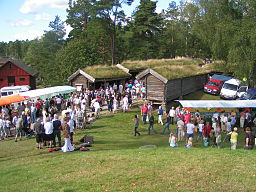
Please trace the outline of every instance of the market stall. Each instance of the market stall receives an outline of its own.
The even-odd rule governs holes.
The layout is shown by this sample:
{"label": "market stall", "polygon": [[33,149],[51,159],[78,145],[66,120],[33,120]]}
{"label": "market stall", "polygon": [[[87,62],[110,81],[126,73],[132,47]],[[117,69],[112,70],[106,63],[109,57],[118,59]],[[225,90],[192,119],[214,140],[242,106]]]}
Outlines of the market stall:
{"label": "market stall", "polygon": [[10,95],[12,96],[1,97],[0,100],[0,106],[6,105],[19,102],[23,101],[26,99],[22,96],[18,95]]}
{"label": "market stall", "polygon": [[256,108],[256,100],[177,100],[183,107],[188,108]]}

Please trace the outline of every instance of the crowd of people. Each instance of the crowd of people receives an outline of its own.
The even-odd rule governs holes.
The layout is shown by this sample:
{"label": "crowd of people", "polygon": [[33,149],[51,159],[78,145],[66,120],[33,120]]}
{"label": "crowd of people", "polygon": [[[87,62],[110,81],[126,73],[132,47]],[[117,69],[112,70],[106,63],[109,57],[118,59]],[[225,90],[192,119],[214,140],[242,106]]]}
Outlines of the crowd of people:
{"label": "crowd of people", "polygon": [[[186,109],[179,106],[175,109],[176,108],[172,107],[167,111],[165,113],[166,119],[164,123],[163,120],[164,111],[161,106],[157,109],[158,119],[158,123],[162,125],[163,129],[161,133],[164,134],[167,130],[170,135],[168,142],[171,147],[178,147],[178,142],[185,141],[188,148],[195,146],[192,140],[202,141],[205,147],[212,145],[220,148],[223,142],[229,141],[231,144],[231,149],[236,149],[238,140],[238,131],[240,130],[244,131],[246,136],[245,141],[244,149],[253,149],[255,144],[256,124],[256,116],[252,118],[252,114],[249,109],[244,110],[239,113],[232,111],[228,113],[224,111],[218,112],[213,113],[209,116],[202,114],[197,110],[195,113],[191,113],[190,109]],[[148,123],[148,134],[149,136],[152,130],[156,134],[157,132],[154,128],[154,116],[152,112],[153,108],[152,103],[145,103],[141,108],[141,112],[142,120],[144,124]],[[138,135],[138,128],[139,126],[137,121],[138,117],[137,115],[134,119],[135,123],[134,136]],[[170,125],[172,125],[176,128],[171,132]],[[223,139],[223,134],[225,136]]]}
{"label": "crowd of people", "polygon": [[[0,107],[0,140],[7,139],[8,137],[15,136],[15,143],[23,138],[21,137],[27,137],[29,138],[35,135],[36,141],[36,148],[41,150],[44,146],[49,148],[58,147],[62,147],[62,151],[70,151],[74,150],[73,141],[73,136],[76,132],[76,129],[81,129],[85,128],[94,121],[94,119],[100,118],[103,105],[107,105],[108,111],[115,113],[119,107],[125,112],[131,107],[134,98],[145,98],[145,86],[139,81],[127,81],[124,85],[120,84],[119,85],[115,84],[107,86],[104,90],[102,87],[93,91],[88,89],[73,93],[64,95],[59,95],[51,98],[32,100],[27,100],[16,105],[9,105]],[[62,138],[64,138],[64,146]]]}
{"label": "crowd of people", "polygon": [[[16,105],[0,106],[0,140],[6,139],[14,136],[16,142],[25,137],[31,138],[34,134],[36,141],[36,149],[60,147],[64,152],[75,150],[73,137],[77,129],[83,129],[89,126],[96,119],[101,117],[103,106],[107,106],[107,110],[112,113],[116,113],[118,109],[125,112],[132,107],[133,99],[145,99],[146,89],[143,82],[136,81],[129,81],[124,84],[118,84],[109,85],[104,89],[101,87],[93,91],[88,89],[64,95],[59,95],[51,98],[32,100],[27,100]],[[211,117],[207,116],[198,112],[191,113],[189,109],[182,108],[181,106],[176,107],[172,107],[166,112],[161,105],[154,111],[152,102],[145,102],[141,108],[141,115],[143,124],[148,124],[147,134],[150,135],[152,131],[156,134],[154,114],[156,110],[158,118],[157,121],[163,128],[161,135],[167,131],[170,136],[168,142],[171,147],[177,147],[179,142],[185,141],[188,148],[195,146],[194,140],[202,141],[205,147],[212,145],[220,148],[222,143],[227,141],[231,142],[231,149],[237,149],[238,133],[240,129],[245,131],[246,135],[245,144],[245,150],[254,148],[256,128],[256,118],[252,116],[250,111],[242,111],[238,114],[234,112],[226,113],[225,111],[213,113]],[[134,115],[134,136],[141,135],[139,128],[140,120],[138,115]],[[170,125],[176,128],[171,131]]]}

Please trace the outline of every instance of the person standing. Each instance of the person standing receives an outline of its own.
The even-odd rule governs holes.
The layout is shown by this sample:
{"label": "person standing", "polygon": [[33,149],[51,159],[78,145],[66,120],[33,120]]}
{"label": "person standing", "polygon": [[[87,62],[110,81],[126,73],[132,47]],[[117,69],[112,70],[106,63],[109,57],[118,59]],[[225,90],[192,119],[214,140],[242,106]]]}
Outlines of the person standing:
{"label": "person standing", "polygon": [[65,118],[62,125],[63,135],[63,139],[64,137],[65,142],[64,146],[61,148],[63,152],[69,152],[74,151],[74,148],[71,143],[70,138],[70,128],[67,122],[68,121],[70,120],[67,118]]}
{"label": "person standing", "polygon": [[159,106],[158,113],[158,124],[159,122],[162,126],[163,124],[162,118],[163,114],[163,111],[162,106]]}
{"label": "person standing", "polygon": [[134,135],[135,137],[137,133],[140,137],[140,133],[138,132],[139,122],[140,118],[139,120],[138,115],[135,115],[134,120],[135,125],[134,123],[135,126],[134,131]]}
{"label": "person standing", "polygon": [[46,119],[46,123],[44,125],[45,135],[45,139],[44,139],[47,143],[48,147],[52,148],[53,140],[53,126],[51,121],[50,123],[50,119],[48,116]]}
{"label": "person standing", "polygon": [[40,118],[38,118],[36,122],[34,124],[35,135],[36,141],[36,149],[42,149],[42,145],[44,133],[44,130],[43,125]]}
{"label": "person standing", "polygon": [[4,139],[5,137],[4,124],[4,119],[3,121],[2,116],[0,116],[0,140]]}
{"label": "person standing", "polygon": [[231,150],[236,150],[237,146],[237,137],[238,139],[237,127],[234,127],[234,128],[233,132],[231,132],[229,133],[231,137],[230,141],[231,143]]}
{"label": "person standing", "polygon": [[96,99],[94,103],[93,102],[93,106],[95,110],[95,112],[96,118],[100,118],[100,105],[98,101]]}
{"label": "person standing", "polygon": [[125,95],[122,101],[123,103],[123,112],[126,112],[128,110],[129,106],[129,102],[128,95]]}
{"label": "person standing", "polygon": [[56,115],[55,113],[54,118],[52,122],[53,126],[53,146],[56,147],[56,136],[58,139],[58,144],[60,148],[61,146],[61,120],[60,122],[59,118],[57,114]]}
{"label": "person standing", "polygon": [[33,102],[30,108],[31,114],[31,119],[32,123],[35,123],[36,121],[36,113],[37,109],[34,103]]}
{"label": "person standing", "polygon": [[246,127],[246,131],[245,144],[244,149],[249,150],[253,149],[254,146],[255,138],[252,132],[250,127]]}
{"label": "person standing", "polygon": [[170,121],[171,119],[171,124],[174,125],[174,120],[176,113],[175,109],[173,108],[175,107],[171,107],[170,112],[169,110]]}
{"label": "person standing", "polygon": [[22,128],[23,124],[22,119],[22,115],[21,115],[19,116],[18,117],[16,121],[15,128],[16,126],[16,131],[15,142],[17,142],[17,139],[19,135],[21,141],[22,136]]}
{"label": "person standing", "polygon": [[69,130],[70,140],[72,144],[73,142],[74,128],[75,128],[74,125],[74,121],[70,116],[68,122],[69,128]]}
{"label": "person standing", "polygon": [[148,113],[148,108],[146,104],[144,102],[144,104],[141,108],[141,114],[143,119],[143,123],[146,124],[146,121]]}
{"label": "person standing", "polygon": [[183,120],[180,118],[179,118],[177,122],[178,134],[178,142],[180,141],[184,141],[183,140],[185,134],[184,129],[184,125],[185,125]]}
{"label": "person standing", "polygon": [[149,117],[150,115],[149,120],[149,124],[150,124],[148,128],[148,135],[150,135],[150,129],[152,129],[156,135],[156,133],[157,133],[155,129],[154,128],[154,117],[152,113],[149,113]]}
{"label": "person standing", "polygon": [[187,138],[188,138],[192,137],[193,139],[194,135],[194,131],[195,127],[189,120],[187,124],[186,123],[187,134]]}

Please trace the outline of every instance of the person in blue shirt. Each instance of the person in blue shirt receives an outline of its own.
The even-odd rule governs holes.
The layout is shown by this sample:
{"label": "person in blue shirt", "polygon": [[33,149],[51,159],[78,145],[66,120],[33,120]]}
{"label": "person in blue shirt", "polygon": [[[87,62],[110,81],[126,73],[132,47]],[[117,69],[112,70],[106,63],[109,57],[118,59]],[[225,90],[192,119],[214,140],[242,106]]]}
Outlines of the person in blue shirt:
{"label": "person in blue shirt", "polygon": [[159,122],[162,126],[163,124],[162,118],[163,114],[163,111],[162,106],[159,106],[158,113],[158,124]]}

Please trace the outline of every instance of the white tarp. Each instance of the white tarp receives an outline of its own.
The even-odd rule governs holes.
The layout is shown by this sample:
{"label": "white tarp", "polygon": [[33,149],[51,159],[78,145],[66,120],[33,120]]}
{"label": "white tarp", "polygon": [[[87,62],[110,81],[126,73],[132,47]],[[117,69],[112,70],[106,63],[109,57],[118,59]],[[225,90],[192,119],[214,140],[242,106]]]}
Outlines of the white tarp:
{"label": "white tarp", "polygon": [[37,98],[43,99],[50,98],[57,95],[62,94],[70,93],[76,91],[76,88],[69,86],[66,85],[62,86],[58,86],[45,88],[32,90],[20,93],[21,96],[28,97],[31,99],[39,99]]}
{"label": "white tarp", "polygon": [[179,101],[182,106],[188,108],[256,108],[256,100],[176,100]]}

